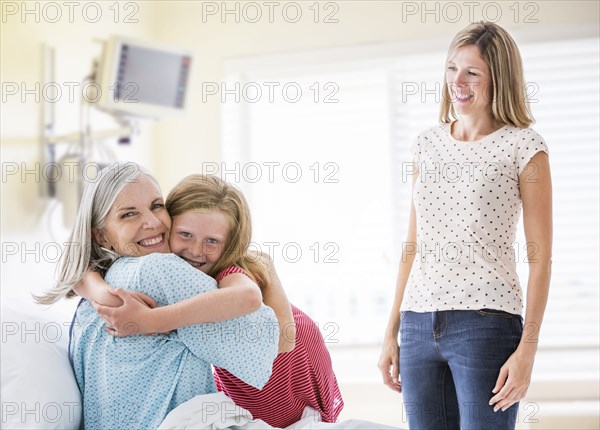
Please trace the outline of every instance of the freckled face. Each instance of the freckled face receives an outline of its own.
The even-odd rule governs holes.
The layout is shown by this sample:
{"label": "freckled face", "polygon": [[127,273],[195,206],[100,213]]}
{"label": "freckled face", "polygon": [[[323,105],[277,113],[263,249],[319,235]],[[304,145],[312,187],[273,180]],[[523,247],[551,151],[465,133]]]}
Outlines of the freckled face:
{"label": "freckled face", "polygon": [[492,82],[490,69],[482,58],[479,49],[476,45],[469,45],[457,49],[450,57],[447,66],[446,75],[446,79],[453,106],[456,112],[461,115],[470,115],[483,113],[487,114],[491,108],[492,92]]}
{"label": "freckled face", "polygon": [[154,182],[145,175],[140,175],[137,179],[126,186],[117,197],[107,216],[103,228],[93,230],[94,239],[102,246],[113,250],[122,256],[142,256],[157,252],[166,253],[170,252],[168,243],[171,221],[164,204],[160,190]]}
{"label": "freckled face", "polygon": [[193,266],[205,273],[209,273],[222,256],[229,234],[229,225],[223,213],[217,210],[206,212],[187,212],[173,218],[170,240],[171,251],[187,261]]}

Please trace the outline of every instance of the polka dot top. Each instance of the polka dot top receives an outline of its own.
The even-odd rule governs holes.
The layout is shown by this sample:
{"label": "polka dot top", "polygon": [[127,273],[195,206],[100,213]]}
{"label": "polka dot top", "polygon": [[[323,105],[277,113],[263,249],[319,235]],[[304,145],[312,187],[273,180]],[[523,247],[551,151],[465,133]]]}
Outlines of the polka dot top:
{"label": "polka dot top", "polygon": [[455,140],[450,133],[450,124],[442,124],[422,132],[411,148],[414,164],[419,174],[413,190],[413,200],[416,212],[417,244],[406,244],[406,252],[414,254],[415,258],[407,284],[401,309],[422,312],[491,308],[521,315],[523,306],[522,292],[516,269],[516,260],[526,257],[526,246],[515,242],[516,229],[522,208],[518,182],[535,178],[537,170],[533,164],[526,169],[527,164],[536,153],[542,151],[548,153],[548,148],[543,138],[531,128],[522,129],[507,125],[478,141],[466,142]]}

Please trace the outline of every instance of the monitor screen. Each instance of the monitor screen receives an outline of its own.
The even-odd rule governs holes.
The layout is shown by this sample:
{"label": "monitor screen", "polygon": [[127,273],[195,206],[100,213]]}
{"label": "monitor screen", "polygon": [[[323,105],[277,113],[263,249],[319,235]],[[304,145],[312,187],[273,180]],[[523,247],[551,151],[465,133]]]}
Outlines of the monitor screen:
{"label": "monitor screen", "polygon": [[118,69],[114,91],[115,100],[126,102],[137,102],[177,108],[183,108],[184,97],[191,57],[127,44],[121,44]]}
{"label": "monitor screen", "polygon": [[105,43],[102,59],[98,69],[98,78],[101,88],[101,95],[95,106],[110,113],[130,116],[154,118],[181,114],[185,107],[188,89],[192,57],[189,52],[181,49],[161,46],[153,42],[138,41],[118,36],[113,36]]}

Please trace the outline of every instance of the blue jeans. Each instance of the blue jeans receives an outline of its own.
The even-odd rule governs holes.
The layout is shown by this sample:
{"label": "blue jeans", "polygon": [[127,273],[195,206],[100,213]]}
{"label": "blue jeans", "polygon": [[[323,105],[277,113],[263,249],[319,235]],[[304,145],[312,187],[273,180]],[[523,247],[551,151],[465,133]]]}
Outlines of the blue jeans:
{"label": "blue jeans", "polygon": [[400,344],[400,372],[404,404],[404,414],[411,429],[423,430],[428,429],[442,430],[457,429],[515,429],[518,407],[518,402],[505,411],[494,412],[489,403],[501,367],[516,349],[522,336],[523,324],[521,316],[497,310],[483,309],[479,310],[457,310],[420,313],[407,311],[401,313]]}

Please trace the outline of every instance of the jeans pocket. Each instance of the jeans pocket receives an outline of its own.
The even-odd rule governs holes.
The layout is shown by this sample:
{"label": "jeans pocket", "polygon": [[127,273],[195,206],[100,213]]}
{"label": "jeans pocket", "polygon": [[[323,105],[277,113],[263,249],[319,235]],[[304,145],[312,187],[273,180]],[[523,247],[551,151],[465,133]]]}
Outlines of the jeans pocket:
{"label": "jeans pocket", "polygon": [[479,315],[487,317],[492,317],[507,318],[512,318],[514,314],[511,314],[505,311],[492,309],[486,309],[488,308],[484,309],[480,309],[476,311]]}

